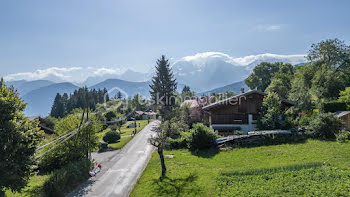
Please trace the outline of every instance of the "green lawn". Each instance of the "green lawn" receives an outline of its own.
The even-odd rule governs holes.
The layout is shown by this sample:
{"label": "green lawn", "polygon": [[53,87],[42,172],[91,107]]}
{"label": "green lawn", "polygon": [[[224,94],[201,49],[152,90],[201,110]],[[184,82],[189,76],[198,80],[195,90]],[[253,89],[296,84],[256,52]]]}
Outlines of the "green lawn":
{"label": "green lawn", "polygon": [[5,195],[8,197],[23,197],[36,196],[40,195],[40,189],[48,177],[49,179],[49,175],[35,175],[31,177],[28,185],[24,188],[22,192],[18,193],[14,193],[9,190],[6,191]]}
{"label": "green lawn", "polygon": [[[112,143],[108,145],[111,148],[115,149],[119,149],[125,146],[132,138],[132,136],[130,136],[134,130],[136,128],[126,128],[127,125],[133,122],[134,121],[128,121],[122,126],[121,131],[121,139],[116,143]],[[137,120],[137,133],[141,131],[148,123],[148,121],[146,120]],[[105,134],[106,133],[112,129],[108,128],[103,131],[97,134],[100,141],[101,140]],[[139,126],[140,123],[140,128]]]}
{"label": "green lawn", "polygon": [[218,153],[214,151],[209,151],[196,156],[187,150],[164,151],[166,155],[174,154],[173,158],[166,158],[167,176],[163,181],[159,180],[161,170],[159,158],[158,154],[155,152],[143,174],[137,183],[131,195],[136,197],[145,196],[350,196],[350,143],[346,143],[342,144],[337,142],[310,140],[300,144],[289,144],[265,146],[252,148],[241,148]]}
{"label": "green lawn", "polygon": [[123,137],[116,143],[114,143],[108,144],[109,147],[115,149],[119,149],[125,146],[133,137],[131,136],[125,136],[127,137]]}
{"label": "green lawn", "polygon": [[[127,125],[134,122],[135,121],[126,121],[128,122],[124,124],[121,129],[121,133],[122,137],[124,135],[131,135],[135,128],[126,128]],[[138,120],[136,121],[137,123],[137,132],[140,132],[148,123],[148,121],[146,120]],[[151,119],[150,122],[152,121]],[[140,128],[139,126],[140,123]]]}
{"label": "green lawn", "polygon": [[[126,123],[122,125],[121,130],[121,136],[131,135],[135,128],[126,128],[127,125],[133,122],[134,121],[127,121]],[[137,120],[137,132],[140,132],[148,123],[148,121],[146,120]],[[106,133],[112,129],[108,128],[101,132],[97,133],[99,140],[103,140],[102,139],[105,134]],[[140,123],[140,128],[139,126]],[[151,123],[151,120],[150,121]]]}

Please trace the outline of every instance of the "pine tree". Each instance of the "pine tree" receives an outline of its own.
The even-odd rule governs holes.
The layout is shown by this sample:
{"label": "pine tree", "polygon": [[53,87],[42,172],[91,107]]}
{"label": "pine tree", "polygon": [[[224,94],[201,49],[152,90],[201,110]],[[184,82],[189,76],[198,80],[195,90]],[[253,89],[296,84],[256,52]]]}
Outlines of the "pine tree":
{"label": "pine tree", "polygon": [[31,170],[32,166],[35,162],[33,156],[37,147],[36,147],[41,137],[41,133],[39,130],[37,121],[30,121],[22,113],[26,106],[23,101],[21,101],[17,93],[12,86],[8,89],[1,78],[0,85],[0,162],[0,196],[4,196],[4,189],[10,189],[13,191],[20,191],[27,183],[31,174]]}
{"label": "pine tree", "polygon": [[102,101],[104,102],[108,102],[110,100],[109,97],[108,92],[106,88],[104,88],[103,91],[103,95],[102,95],[104,100]]}
{"label": "pine tree", "polygon": [[68,113],[67,109],[68,101],[69,98],[67,93],[64,93],[61,99],[61,101],[63,105],[63,116],[67,115]]}
{"label": "pine tree", "polygon": [[176,81],[171,70],[168,60],[166,60],[163,54],[160,59],[157,60],[156,72],[156,76],[152,78],[152,83],[150,86],[151,90],[150,93],[154,102],[160,109],[160,113],[163,119],[168,120],[162,129],[158,131],[156,136],[150,138],[150,142],[153,146],[157,147],[157,151],[159,155],[161,163],[162,171],[162,178],[164,178],[166,173],[166,169],[163,152],[166,139],[170,135],[169,131],[171,131],[171,125],[170,120],[172,117],[172,111],[175,104],[175,93],[177,85]]}
{"label": "pine tree", "polygon": [[116,96],[117,99],[121,99],[122,97],[122,95],[120,91],[119,90]]}
{"label": "pine tree", "polygon": [[182,90],[182,93],[186,93],[191,91],[190,88],[190,87],[185,85]]}
{"label": "pine tree", "polygon": [[53,117],[58,118],[63,117],[64,115],[64,105],[62,101],[62,96],[58,93],[57,93],[55,98],[54,101],[51,111],[50,115]]}
{"label": "pine tree", "polygon": [[156,76],[152,78],[152,83],[150,86],[151,90],[150,93],[155,104],[160,107],[160,113],[163,119],[166,120],[170,120],[171,118],[171,114],[173,106],[174,108],[175,102],[175,93],[177,86],[176,78],[175,80],[171,70],[170,65],[168,60],[166,60],[164,55],[162,55],[160,59],[157,60],[156,72]]}

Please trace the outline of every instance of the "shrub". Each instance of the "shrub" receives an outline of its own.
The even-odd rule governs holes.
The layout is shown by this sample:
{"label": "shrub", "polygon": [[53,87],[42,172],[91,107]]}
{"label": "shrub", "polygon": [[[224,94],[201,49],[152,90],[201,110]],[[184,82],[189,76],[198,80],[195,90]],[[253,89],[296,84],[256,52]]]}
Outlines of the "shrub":
{"label": "shrub", "polygon": [[188,148],[189,140],[190,133],[188,132],[182,132],[180,133],[181,137],[176,139],[169,138],[168,137],[165,145],[166,149],[175,149]]}
{"label": "shrub", "polygon": [[112,119],[117,117],[117,116],[116,112],[112,111],[107,112],[105,115],[104,115],[107,121],[111,121]]}
{"label": "shrub", "polygon": [[[93,151],[99,146],[98,139],[96,132],[101,130],[102,126],[96,123],[96,119],[94,115],[91,114],[89,117],[91,119],[90,124],[86,126],[81,128],[78,132],[71,137],[65,141],[59,142],[56,144],[49,145],[38,152],[40,154],[45,153],[39,160],[38,167],[41,172],[50,172],[56,169],[59,169],[66,165],[72,161],[79,161],[85,159],[88,151]],[[77,129],[80,123],[81,119],[81,114],[78,112],[74,114],[71,114],[63,118],[56,124],[55,129],[58,135],[62,136],[68,133]],[[89,144],[89,146],[86,145]]]}
{"label": "shrub", "polygon": [[88,178],[89,176],[88,172],[89,172],[91,166],[91,162],[88,160],[81,160],[83,161],[78,161],[72,162],[68,164],[60,169],[54,171],[50,176],[50,178],[44,182],[43,186],[43,190],[44,196],[53,196],[51,197],[60,196],[64,196],[64,194],[72,190],[82,182]]}
{"label": "shrub", "polygon": [[216,139],[216,135],[214,131],[208,127],[207,127],[200,123],[196,124],[194,124],[192,129],[190,131],[189,142],[189,146],[190,150],[200,150],[207,149],[215,147],[217,147]]}
{"label": "shrub", "polygon": [[335,117],[332,113],[320,113],[310,122],[309,127],[314,137],[318,138],[327,139],[333,139],[335,138],[335,134],[339,133],[340,130],[342,125],[339,119]]}
{"label": "shrub", "polygon": [[120,134],[118,132],[114,131],[108,131],[103,138],[103,142],[104,141],[108,143],[113,143],[117,142],[120,138]]}
{"label": "shrub", "polygon": [[346,141],[350,140],[350,132],[345,130],[341,130],[337,135],[336,133],[336,140],[339,142],[348,142]]}

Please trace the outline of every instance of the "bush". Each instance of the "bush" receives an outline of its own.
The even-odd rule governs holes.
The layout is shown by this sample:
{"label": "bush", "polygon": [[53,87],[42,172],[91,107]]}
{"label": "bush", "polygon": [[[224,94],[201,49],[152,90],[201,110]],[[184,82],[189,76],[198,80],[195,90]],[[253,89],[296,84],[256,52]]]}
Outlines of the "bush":
{"label": "bush", "polygon": [[[96,117],[92,114],[88,117],[91,119],[90,124],[85,127],[83,127],[72,137],[63,142],[58,142],[54,148],[53,147],[55,144],[50,145],[40,150],[39,154],[45,153],[39,160],[38,167],[41,172],[50,172],[54,170],[59,169],[66,165],[72,161],[80,161],[86,158],[86,153],[94,151],[99,145],[97,136],[96,132],[101,130],[102,126],[96,123]],[[62,119],[56,124],[55,129],[57,132],[58,136],[62,136],[76,129],[80,123],[81,119],[81,113],[77,112],[78,113],[68,115]],[[53,148],[52,150],[49,149]],[[86,145],[89,144],[89,146]]]}
{"label": "bush", "polygon": [[188,148],[189,141],[189,137],[190,133],[188,132],[181,132],[181,137],[177,139],[167,138],[166,144],[165,145],[166,149],[175,149]]}
{"label": "bush", "polygon": [[50,178],[44,182],[43,186],[43,190],[44,196],[53,196],[51,197],[60,196],[64,196],[64,194],[70,191],[71,191],[77,186],[89,177],[89,171],[91,166],[91,162],[88,160],[81,160],[83,161],[78,161],[72,162],[68,164],[60,169],[54,171],[50,176]]}
{"label": "bush", "polygon": [[192,129],[190,131],[189,142],[189,146],[190,150],[200,150],[207,149],[215,147],[217,147],[216,139],[216,135],[214,131],[208,127],[207,127],[200,123],[196,124],[194,124]]}
{"label": "bush", "polygon": [[341,121],[337,118],[331,113],[320,113],[310,122],[309,127],[314,137],[324,139],[333,139],[335,138],[335,134],[339,133],[340,130],[342,126]]}
{"label": "bush", "polygon": [[111,121],[112,119],[117,117],[117,116],[116,112],[112,111],[107,112],[105,115],[104,115],[107,121]]}
{"label": "bush", "polygon": [[348,142],[346,141],[350,140],[350,132],[345,130],[341,130],[337,135],[336,133],[336,140],[339,142]]}
{"label": "bush", "polygon": [[104,141],[108,143],[113,143],[117,142],[120,138],[120,134],[118,132],[114,131],[108,131],[103,138],[103,142]]}

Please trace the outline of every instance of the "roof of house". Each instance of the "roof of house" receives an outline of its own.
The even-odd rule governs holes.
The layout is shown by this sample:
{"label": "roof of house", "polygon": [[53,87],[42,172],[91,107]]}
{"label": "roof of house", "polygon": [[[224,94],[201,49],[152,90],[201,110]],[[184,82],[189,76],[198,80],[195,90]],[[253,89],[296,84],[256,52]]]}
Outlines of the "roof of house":
{"label": "roof of house", "polygon": [[138,115],[143,115],[145,113],[142,111],[135,111],[135,114]]}
{"label": "roof of house", "polygon": [[340,118],[340,117],[350,114],[350,111],[337,111],[339,112],[335,112],[336,117]]}
{"label": "roof of house", "polygon": [[156,115],[156,113],[154,112],[145,112],[146,115]]}
{"label": "roof of house", "polygon": [[186,100],[180,105],[183,105],[188,104],[190,108],[199,107],[199,104],[197,99],[192,99],[194,100]]}
{"label": "roof of house", "polygon": [[[225,104],[234,99],[236,100],[243,96],[247,96],[251,94],[256,93],[264,96],[268,95],[266,93],[256,90],[252,90],[236,95],[233,96],[228,98],[211,104],[204,107],[203,108],[204,110],[208,110],[212,108],[220,105]],[[296,104],[294,102],[283,98],[280,98],[281,101],[288,104],[292,105]]]}

